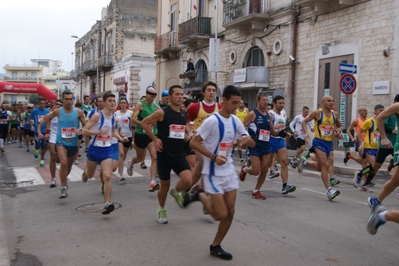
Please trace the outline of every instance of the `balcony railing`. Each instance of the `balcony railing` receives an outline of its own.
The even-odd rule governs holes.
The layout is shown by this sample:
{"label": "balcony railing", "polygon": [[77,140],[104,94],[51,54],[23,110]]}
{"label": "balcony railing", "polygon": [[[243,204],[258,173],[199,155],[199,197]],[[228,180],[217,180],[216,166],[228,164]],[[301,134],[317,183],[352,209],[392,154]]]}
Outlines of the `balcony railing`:
{"label": "balcony railing", "polygon": [[179,41],[183,40],[189,37],[197,35],[202,35],[206,36],[211,34],[211,18],[205,17],[196,17],[194,18],[189,20],[179,25]]}
{"label": "balcony railing", "polygon": [[99,68],[100,68],[107,71],[111,69],[113,66],[111,56],[112,55],[108,54],[106,55],[100,56],[98,60],[98,64]]}
{"label": "balcony railing", "polygon": [[178,45],[177,32],[169,32],[162,35],[156,37],[154,41],[154,49],[155,53],[159,53],[164,50],[171,48],[178,48]]}
{"label": "balcony railing", "polygon": [[40,79],[40,77],[24,76],[4,76],[4,80],[13,81],[36,81]]}
{"label": "balcony railing", "polygon": [[202,86],[203,83],[207,81],[208,81],[208,71],[205,69],[196,69],[196,76],[192,78],[190,78],[188,83],[185,83],[184,87],[186,88],[190,88],[190,90],[201,90]]}
{"label": "balcony railing", "polygon": [[224,24],[228,23],[234,20],[242,17],[249,14],[248,13],[246,7],[246,0],[233,0],[224,4],[223,9],[224,18],[223,20]]}

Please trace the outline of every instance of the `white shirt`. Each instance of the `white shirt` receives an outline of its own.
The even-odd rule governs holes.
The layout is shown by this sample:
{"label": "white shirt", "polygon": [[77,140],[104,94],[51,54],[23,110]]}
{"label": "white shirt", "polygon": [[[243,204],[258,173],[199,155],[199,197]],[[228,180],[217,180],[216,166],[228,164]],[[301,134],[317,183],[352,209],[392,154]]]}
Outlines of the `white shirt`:
{"label": "white shirt", "polygon": [[[285,126],[287,118],[285,111],[283,110],[278,114],[272,110],[270,112],[272,115],[272,122],[273,126],[277,125],[278,124],[283,124],[284,126],[283,128],[279,129],[275,129],[275,130],[277,133],[286,128],[285,127]],[[278,136],[270,136],[273,138],[278,138],[282,139],[282,137]]]}
{"label": "white shirt", "polygon": [[[296,138],[304,139],[304,133],[302,127],[302,121],[306,118],[301,114],[299,115],[297,115],[291,122],[289,126],[290,126],[291,131],[296,133],[298,134]],[[313,120],[307,123],[307,125],[311,128],[315,127],[314,126]]]}
{"label": "white shirt", "polygon": [[[215,154],[226,156],[228,160],[223,166],[219,166],[212,162],[210,158],[203,156],[203,163],[202,174],[211,174],[211,163],[214,164],[214,171],[213,175],[218,176],[228,176],[235,174],[235,170],[231,153],[233,146],[235,140],[242,137],[242,135],[249,135],[241,121],[234,115],[230,115],[230,117],[226,118],[217,113],[209,117],[208,117],[198,129],[196,134],[201,136],[205,148]],[[222,121],[222,125],[224,128],[224,134],[220,142],[219,122],[218,118]],[[237,129],[234,132],[233,119]]]}
{"label": "white shirt", "polygon": [[133,112],[130,110],[126,110],[125,114],[120,111],[122,110],[119,110],[115,112],[115,116],[118,117],[120,121],[119,125],[121,128],[122,133],[128,138],[131,138],[132,136],[132,128],[130,123],[130,119]]}

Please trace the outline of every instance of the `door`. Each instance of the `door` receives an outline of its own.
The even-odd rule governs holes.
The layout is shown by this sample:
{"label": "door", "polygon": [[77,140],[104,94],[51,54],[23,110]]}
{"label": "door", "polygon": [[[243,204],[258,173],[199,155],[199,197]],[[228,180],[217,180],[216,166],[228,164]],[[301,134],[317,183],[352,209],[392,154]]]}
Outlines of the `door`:
{"label": "door", "polygon": [[170,41],[169,46],[172,47],[176,47],[177,45],[177,35],[176,31],[177,27],[177,4],[173,4],[171,7],[170,18]]}
{"label": "door", "polygon": [[198,17],[206,17],[206,1],[204,0],[199,0],[198,3]]}
{"label": "door", "polygon": [[[334,57],[320,60],[319,69],[320,67],[319,75],[318,98],[318,104],[317,108],[321,108],[321,101],[323,96],[327,95],[331,95],[334,99],[334,103],[335,109],[338,113],[338,118],[341,122],[343,130],[344,129],[348,128],[352,120],[351,114],[352,106],[352,95],[347,95],[341,92],[339,83],[341,78],[343,74],[339,72],[339,64],[342,63],[354,64],[354,54],[337,57]],[[334,137],[334,149],[340,150],[344,150],[343,145]]]}

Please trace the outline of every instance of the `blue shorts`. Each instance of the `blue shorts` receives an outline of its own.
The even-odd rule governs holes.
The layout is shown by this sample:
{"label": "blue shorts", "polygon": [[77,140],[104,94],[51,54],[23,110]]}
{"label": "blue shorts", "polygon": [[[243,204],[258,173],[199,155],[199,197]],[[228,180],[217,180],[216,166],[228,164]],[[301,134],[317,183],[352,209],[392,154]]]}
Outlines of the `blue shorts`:
{"label": "blue shorts", "polygon": [[271,153],[275,153],[279,150],[285,148],[286,148],[286,146],[285,139],[281,138],[275,138],[271,137],[270,140],[271,147],[270,152]]}
{"label": "blue shorts", "polygon": [[366,158],[366,154],[368,154],[374,157],[376,157],[378,149],[376,149],[364,148],[363,155],[362,153],[362,158]]}
{"label": "blue shorts", "polygon": [[360,144],[358,140],[356,138],[355,147],[355,151],[358,152],[359,150],[358,149],[360,146]]}
{"label": "blue shorts", "polygon": [[255,146],[255,148],[248,147],[249,155],[251,156],[255,156],[260,158],[264,155],[270,154],[272,153],[271,150],[271,146],[270,146],[267,148],[257,148],[257,146]]}
{"label": "blue shorts", "polygon": [[327,159],[330,155],[330,154],[333,150],[333,141],[327,141],[316,138],[314,138],[312,143],[312,147],[308,150],[312,152],[313,152],[315,148],[319,149],[319,150],[324,152],[325,154],[326,152]]}
{"label": "blue shorts", "polygon": [[90,145],[87,152],[87,156],[88,160],[101,164],[101,162],[108,159],[112,159],[113,150],[112,146],[106,147],[99,147],[92,145]]}
{"label": "blue shorts", "polygon": [[58,146],[62,146],[67,152],[67,157],[71,157],[75,156],[78,152],[78,146],[67,146],[60,144],[56,144],[57,148]]}
{"label": "blue shorts", "polygon": [[[37,132],[34,133],[35,145],[35,149],[37,150],[41,148],[42,149],[46,149],[48,141],[44,138],[43,139],[39,139],[38,134]],[[44,133],[43,134],[44,136]]]}
{"label": "blue shorts", "polygon": [[119,159],[119,147],[118,143],[114,144],[111,145],[112,149],[112,159],[118,161]]}

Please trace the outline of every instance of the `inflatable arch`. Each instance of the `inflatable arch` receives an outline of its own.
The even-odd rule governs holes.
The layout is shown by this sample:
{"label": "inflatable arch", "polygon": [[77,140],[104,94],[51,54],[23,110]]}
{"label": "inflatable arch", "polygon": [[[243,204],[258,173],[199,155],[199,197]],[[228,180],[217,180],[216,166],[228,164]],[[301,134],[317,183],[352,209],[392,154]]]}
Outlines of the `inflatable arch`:
{"label": "inflatable arch", "polygon": [[13,93],[22,93],[27,94],[25,93],[34,94],[38,94],[47,100],[52,101],[56,100],[57,99],[57,95],[42,84],[38,83],[16,83],[4,82],[0,82],[0,93],[6,92]]}

